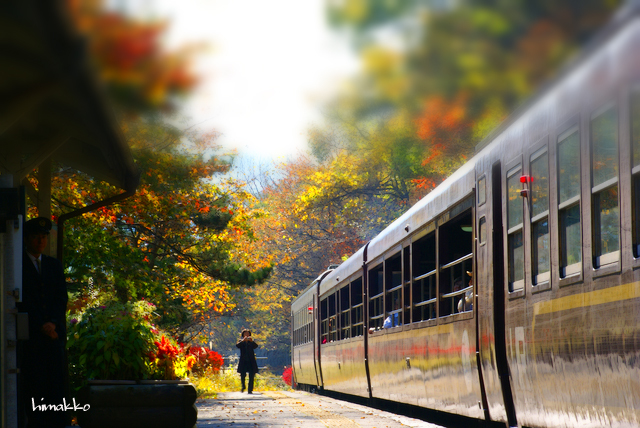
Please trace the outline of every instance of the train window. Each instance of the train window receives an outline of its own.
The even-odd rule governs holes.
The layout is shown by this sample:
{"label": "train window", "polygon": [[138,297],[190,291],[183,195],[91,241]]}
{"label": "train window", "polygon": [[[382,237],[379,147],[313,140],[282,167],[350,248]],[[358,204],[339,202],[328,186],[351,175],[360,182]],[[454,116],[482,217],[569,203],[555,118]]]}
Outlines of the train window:
{"label": "train window", "polygon": [[531,194],[532,262],[533,286],[550,280],[550,249],[548,216],[549,216],[549,183],[548,153],[546,147],[531,156],[530,172],[531,178]]}
{"label": "train window", "polygon": [[350,288],[348,283],[345,287],[341,288],[339,292],[340,316],[340,339],[348,339],[350,336],[351,327],[350,329],[350,311],[351,307],[350,298]]}
{"label": "train window", "polygon": [[302,313],[300,310],[297,314],[298,323],[297,321],[297,327],[295,331],[296,337],[295,336],[296,342],[297,344],[301,344],[304,343],[302,339],[302,331],[304,326],[303,323],[302,317]]}
{"label": "train window", "polygon": [[294,313],[293,320],[293,332],[294,330],[293,344],[295,347],[298,343],[297,338],[297,327],[298,321],[297,323],[298,318],[298,314],[296,313]]}
{"label": "train window", "polygon": [[368,280],[369,284],[369,328],[380,329],[383,327],[384,317],[384,308],[383,303],[384,299],[383,276],[383,265],[381,264],[369,271],[369,276]]}
{"label": "train window", "polygon": [[315,320],[314,317],[314,306],[312,301],[311,300],[308,304],[307,308],[311,308],[311,310],[307,310],[306,313],[307,321],[306,330],[306,341],[307,343],[312,341],[314,336],[313,325]]}
{"label": "train window", "polygon": [[328,316],[329,338],[329,342],[335,342],[338,338],[337,320],[336,309],[337,311],[336,304],[336,292],[328,297]]}
{"label": "train window", "polygon": [[640,89],[632,92],[631,105],[631,133],[632,153],[633,165],[632,163],[633,196],[634,200],[633,207],[633,249],[635,258],[640,258]]}
{"label": "train window", "polygon": [[483,205],[486,201],[486,176],[482,176],[478,181],[478,204],[479,206]]}
{"label": "train window", "polygon": [[582,246],[581,241],[580,194],[580,141],[577,127],[562,134],[558,139],[557,161],[558,165],[558,206],[560,247],[560,277],[567,277],[579,273],[581,269]]}
{"label": "train window", "polygon": [[328,299],[324,298],[321,302],[320,307],[321,331],[321,343],[323,344],[328,343],[329,339],[329,333],[328,310]]}
{"label": "train window", "polygon": [[617,113],[614,108],[608,108],[593,116],[591,120],[592,184],[593,230],[593,254],[596,268],[601,266],[619,261],[620,237],[618,191],[618,126]]}
{"label": "train window", "polygon": [[[448,221],[439,227],[439,244],[438,248],[440,268],[439,285],[439,317],[446,316],[472,309],[471,305],[473,288],[470,282],[471,278],[470,274],[472,270],[473,256],[472,221],[472,210],[468,209],[453,219]],[[469,300],[469,304],[465,306],[465,300]]]}
{"label": "train window", "polygon": [[359,278],[351,283],[351,303],[352,307],[351,312],[351,337],[363,336],[363,299],[362,278]]}
{"label": "train window", "polygon": [[385,261],[385,271],[386,275],[385,282],[386,295],[385,304],[386,305],[385,312],[387,317],[383,324],[383,328],[388,328],[402,325],[403,321],[402,304],[402,293],[403,287],[402,274],[401,253],[397,253],[389,258]]}
{"label": "train window", "polygon": [[413,280],[412,296],[413,302],[412,322],[417,322],[434,318],[436,317],[436,305],[437,301],[436,294],[436,247],[435,232],[433,232],[412,243],[412,255],[413,273],[415,276]]}
{"label": "train window", "polygon": [[509,291],[511,292],[522,289],[524,285],[524,257],[523,234],[523,202],[520,190],[522,185],[520,181],[521,171],[520,165],[508,171],[507,176],[507,189],[508,193],[507,208],[508,229],[507,233],[508,247],[508,274]]}
{"label": "train window", "polygon": [[479,242],[480,244],[484,244],[486,242],[487,234],[486,218],[484,216],[480,218],[479,223]]}
{"label": "train window", "polygon": [[411,322],[411,257],[410,259],[411,250],[410,246],[408,246],[403,248],[403,281],[404,285],[403,298],[403,304],[404,312],[403,319],[405,323]]}

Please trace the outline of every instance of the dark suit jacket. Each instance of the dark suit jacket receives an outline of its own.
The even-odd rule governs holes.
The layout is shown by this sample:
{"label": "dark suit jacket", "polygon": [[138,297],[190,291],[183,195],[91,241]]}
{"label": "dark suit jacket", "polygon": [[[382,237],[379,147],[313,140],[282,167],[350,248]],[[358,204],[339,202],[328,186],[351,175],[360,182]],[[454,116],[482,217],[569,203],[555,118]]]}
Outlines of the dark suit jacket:
{"label": "dark suit jacket", "polygon": [[[65,383],[68,370],[65,351],[66,337],[66,310],[68,298],[62,265],[57,259],[43,255],[41,259],[41,275],[37,270],[25,251],[23,255],[22,301],[17,305],[20,312],[27,312],[29,317],[29,339],[22,344],[20,362],[25,410],[31,413],[29,417],[29,426],[64,427],[66,423],[64,412],[32,412],[32,397],[35,403],[62,404],[65,393]],[[52,339],[41,331],[42,327],[47,322],[55,323],[58,339]]]}
{"label": "dark suit jacket", "polygon": [[41,331],[42,326],[47,322],[55,323],[59,339],[66,339],[66,310],[68,298],[62,265],[59,260],[42,254],[41,265],[42,274],[39,274],[25,251],[23,255],[23,285],[22,302],[17,306],[20,311],[29,313],[29,327],[30,341],[37,340],[52,340]]}
{"label": "dark suit jacket", "polygon": [[253,341],[243,341],[241,338],[235,346],[240,349],[240,357],[237,371],[240,373],[258,373],[258,368],[255,356],[254,349],[258,348],[258,344]]}

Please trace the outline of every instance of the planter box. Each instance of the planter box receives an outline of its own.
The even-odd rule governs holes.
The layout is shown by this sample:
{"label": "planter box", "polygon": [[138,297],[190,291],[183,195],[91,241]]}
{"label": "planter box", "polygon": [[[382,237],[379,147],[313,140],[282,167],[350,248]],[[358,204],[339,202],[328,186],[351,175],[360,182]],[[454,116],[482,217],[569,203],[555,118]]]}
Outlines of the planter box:
{"label": "planter box", "polygon": [[197,421],[197,409],[195,405],[197,394],[194,386],[185,381],[142,381],[138,383],[133,381],[91,381],[89,385],[82,389],[78,395],[79,401],[82,405],[91,405],[87,411],[81,411],[77,413],[79,425],[83,428],[137,428],[141,427],[168,428],[194,428]]}

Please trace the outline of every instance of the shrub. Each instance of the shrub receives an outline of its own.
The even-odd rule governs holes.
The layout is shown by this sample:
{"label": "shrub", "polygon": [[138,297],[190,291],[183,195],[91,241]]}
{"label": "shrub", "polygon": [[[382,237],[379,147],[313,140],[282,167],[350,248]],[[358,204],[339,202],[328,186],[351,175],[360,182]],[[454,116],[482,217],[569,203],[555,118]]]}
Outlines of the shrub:
{"label": "shrub", "polygon": [[195,362],[192,368],[192,372],[197,375],[212,374],[218,373],[224,362],[222,356],[218,353],[204,346],[194,346],[189,347],[187,354],[192,356],[195,358]]}
{"label": "shrub", "polygon": [[163,334],[159,340],[154,341],[156,349],[149,353],[149,359],[153,367],[155,368],[154,377],[167,380],[186,378],[189,374],[197,359],[192,355],[187,355],[182,344],[176,344],[173,340],[169,339]]}
{"label": "shrub", "polygon": [[78,312],[68,320],[68,339],[67,344],[72,388],[79,389],[89,380],[103,380],[182,379],[190,375],[191,371],[203,375],[217,373],[223,364],[223,359],[219,354],[204,347],[194,346],[187,348],[178,343],[164,332],[157,329],[153,323],[155,305],[145,301],[123,303],[113,302],[106,305],[87,308],[82,312]]}
{"label": "shrub", "polygon": [[89,308],[75,318],[69,319],[67,344],[72,385],[79,388],[88,379],[112,379],[116,380],[131,379],[135,380],[152,378],[155,370],[147,357],[152,350],[157,330],[151,323],[152,313],[155,308],[154,304],[144,301],[123,304],[115,302],[105,306]]}
{"label": "shrub", "polygon": [[290,366],[283,371],[282,378],[286,385],[290,386],[291,388],[292,384],[292,369]]}

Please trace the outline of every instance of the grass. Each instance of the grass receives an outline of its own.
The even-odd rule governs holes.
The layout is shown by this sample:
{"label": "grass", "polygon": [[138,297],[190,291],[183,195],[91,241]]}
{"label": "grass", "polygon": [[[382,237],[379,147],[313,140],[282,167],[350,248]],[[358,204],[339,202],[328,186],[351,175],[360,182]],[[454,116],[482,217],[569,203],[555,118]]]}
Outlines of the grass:
{"label": "grass", "polygon": [[[192,376],[190,381],[195,387],[197,391],[199,399],[210,398],[217,398],[217,393],[226,392],[240,391],[241,387],[240,375],[236,370],[235,366],[228,366],[217,373],[207,373],[206,375]],[[290,390],[291,388],[285,384],[281,376],[275,375],[267,370],[263,369],[256,376],[254,382],[254,391],[269,391]]]}

